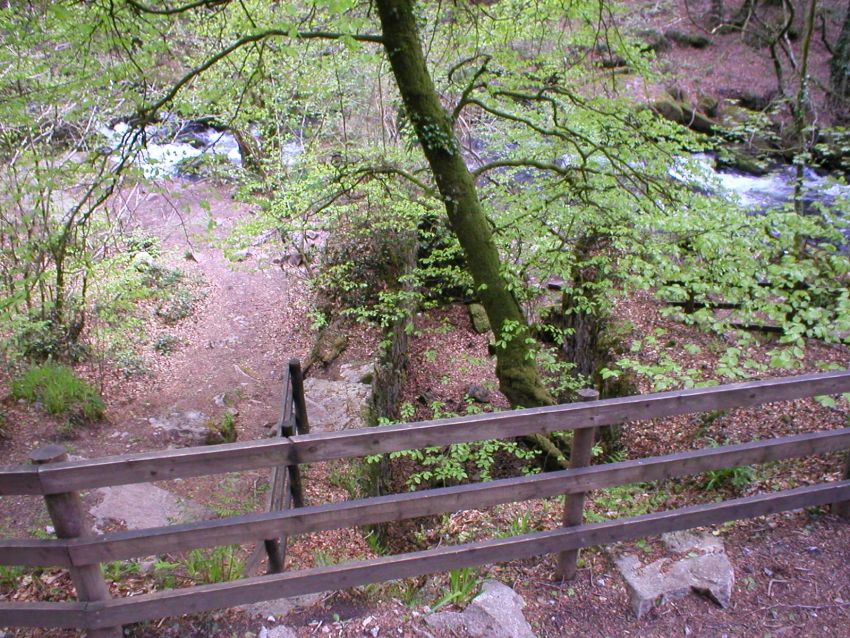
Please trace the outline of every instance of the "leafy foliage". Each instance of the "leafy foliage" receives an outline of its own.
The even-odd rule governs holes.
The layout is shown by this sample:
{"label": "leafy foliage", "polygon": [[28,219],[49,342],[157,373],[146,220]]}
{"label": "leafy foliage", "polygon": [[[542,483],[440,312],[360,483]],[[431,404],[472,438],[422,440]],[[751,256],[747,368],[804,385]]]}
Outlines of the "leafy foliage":
{"label": "leafy foliage", "polygon": [[[487,481],[492,479],[492,471],[500,458],[512,458],[517,460],[526,470],[530,472],[530,463],[540,452],[528,449],[514,441],[495,440],[455,444],[443,447],[434,446],[422,449],[406,450],[390,453],[390,459],[408,458],[413,460],[418,470],[410,474],[406,480],[407,487],[412,490],[422,487],[454,485],[469,481]],[[435,418],[448,418],[456,415],[442,411],[442,404],[436,401],[432,406]],[[379,463],[382,455],[374,455],[366,458],[367,463]],[[391,421],[383,420],[380,425],[390,425]],[[402,405],[402,417],[406,408]]]}

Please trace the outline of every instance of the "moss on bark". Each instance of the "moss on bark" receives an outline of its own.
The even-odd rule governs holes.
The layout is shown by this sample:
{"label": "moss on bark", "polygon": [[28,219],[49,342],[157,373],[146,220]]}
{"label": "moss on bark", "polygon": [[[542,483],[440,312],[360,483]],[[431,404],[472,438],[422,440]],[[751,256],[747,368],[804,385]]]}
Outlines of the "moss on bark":
{"label": "moss on bark", "polygon": [[[382,28],[384,46],[407,113],[413,125],[436,182],[451,226],[461,245],[480,300],[486,311],[497,339],[505,343],[497,349],[497,373],[502,391],[513,406],[529,407],[552,404],[553,400],[542,383],[533,361],[533,345],[526,339],[529,335],[527,323],[521,309],[502,276],[500,257],[492,236],[491,228],[480,204],[474,181],[461,156],[451,119],[442,106],[425,62],[411,0],[376,0]],[[508,330],[512,338],[506,339]]]}

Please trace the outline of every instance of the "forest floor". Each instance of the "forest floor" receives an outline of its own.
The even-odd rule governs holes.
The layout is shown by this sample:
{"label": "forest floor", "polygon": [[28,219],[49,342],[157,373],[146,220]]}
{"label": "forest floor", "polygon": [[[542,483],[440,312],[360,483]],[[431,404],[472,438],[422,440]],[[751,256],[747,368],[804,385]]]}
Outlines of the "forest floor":
{"label": "forest floor", "polygon": [[[226,259],[217,240],[251,210],[232,201],[225,188],[174,181],[170,203],[159,193],[140,198],[135,213],[139,228],[160,238],[163,259],[185,270],[199,298],[190,317],[170,326],[150,314],[140,358],[144,373],[128,376],[116,370],[86,370],[90,378],[101,381],[109,408],[106,421],[69,439],[57,434],[58,423],[31,406],[6,401],[10,437],[2,443],[4,461],[25,463],[28,450],[60,440],[75,456],[88,457],[164,448],[175,443],[151,425],[150,419],[180,411],[199,411],[214,419],[228,409],[235,410],[239,440],[263,439],[277,416],[282,368],[291,356],[304,359],[314,339],[307,316],[311,298],[299,268],[271,263],[277,256],[256,245],[236,263]],[[526,600],[525,614],[539,636],[832,636],[850,620],[850,526],[818,509],[756,519],[717,527],[737,575],[731,606],[725,610],[695,595],[664,605],[638,621],[633,617],[624,584],[605,548],[587,549],[576,582],[557,583],[553,556],[478,569],[471,576],[473,589],[488,577],[512,585]],[[282,623],[299,635],[363,636],[379,627],[379,635],[448,637],[453,634],[428,627],[422,619],[450,587],[445,574],[311,597],[283,615],[231,610],[135,626],[132,636],[247,636]],[[469,384],[482,385],[491,395],[483,410],[505,408],[487,349],[487,336],[474,333],[464,305],[454,305],[417,316],[403,400],[416,418],[432,418],[435,400],[441,412],[467,412]],[[808,400],[725,413],[628,424],[622,433],[620,457],[632,458],[710,445],[847,426],[847,407],[827,408]],[[591,496],[589,517],[599,520],[838,478],[842,459],[833,454],[757,467],[744,486],[705,490],[705,477],[602,491]],[[395,552],[558,526],[560,503],[553,498],[395,525],[388,538],[387,547]],[[668,355],[682,365],[702,370],[706,378],[719,377],[718,358],[727,345],[723,336],[709,336],[662,314],[663,307],[647,295],[636,294],[616,305],[615,318],[629,328],[623,340],[654,337],[657,343],[638,354],[645,365]],[[266,474],[250,471],[240,476],[201,478],[160,485],[208,508],[215,516],[263,510]],[[359,530],[339,530],[292,539],[288,566],[293,569],[375,556],[374,548]],[[307,501],[317,503],[347,499],[356,493],[358,464],[340,461],[306,468]],[[21,536],[43,533],[49,522],[39,500],[3,498],[3,532]],[[6,582],[0,591],[21,601],[41,596],[60,600],[70,592],[68,577],[51,570]],[[144,574],[115,567],[114,596],[138,593],[189,582],[178,569],[169,583],[160,571]],[[813,343],[808,346],[805,371],[850,361],[849,348]],[[375,341],[373,333],[356,331],[351,340],[355,347],[321,375],[331,375],[341,362],[361,359]],[[618,551],[634,551],[647,563],[662,553],[658,538],[620,545]],[[765,361],[770,342],[756,339],[742,349],[741,357]],[[166,331],[182,345],[168,355],[158,354],[152,346]],[[507,458],[493,468],[497,477],[517,471],[517,462]],[[8,632],[7,636],[72,635],[68,632]],[[405,463],[398,464],[398,489],[403,489]],[[247,547],[235,553],[241,561],[251,549]],[[640,380],[639,391],[651,391],[647,381]],[[186,557],[168,556],[166,562],[178,563]],[[210,234],[210,215],[217,221]]]}
{"label": "forest floor", "polygon": [[[236,263],[226,258],[219,243],[251,209],[233,200],[228,186],[173,180],[168,194],[135,192],[131,201],[137,229],[159,237],[164,265],[183,269],[194,300],[190,317],[165,325],[150,308],[138,330],[140,347],[124,370],[82,364],[81,373],[101,386],[108,408],[105,421],[68,437],[57,434],[62,423],[33,407],[5,399],[7,439],[0,440],[2,463],[25,463],[29,452],[52,441],[64,444],[72,455],[86,458],[164,448],[176,442],[151,422],[194,411],[213,421],[234,412],[240,441],[265,438],[278,415],[281,375],[290,357],[307,358],[314,336],[308,315],[312,302],[303,271],[275,253],[274,243],[252,247]],[[577,580],[566,584],[554,580],[554,558],[542,557],[474,571],[474,583],[493,577],[514,587],[526,600],[525,614],[540,638],[567,636],[850,636],[850,525],[817,509],[769,516],[717,527],[737,576],[731,605],[725,609],[693,595],[661,606],[639,621],[633,618],[624,584],[605,549],[587,549]],[[255,636],[282,623],[299,636],[452,636],[427,626],[422,619],[448,589],[447,576],[439,575],[322,595],[274,619],[242,610],[230,610],[134,626],[129,634],[136,637]],[[444,411],[463,412],[467,409],[466,391],[473,382],[491,391],[490,409],[507,406],[499,392],[485,337],[472,331],[463,306],[453,306],[419,316],[404,397],[416,418],[430,418],[432,401],[441,401]],[[847,407],[829,408],[807,400],[707,416],[689,416],[630,424],[621,433],[622,456],[632,458],[731,442],[844,427],[849,423]],[[756,467],[745,486],[705,490],[705,477],[591,494],[590,511],[597,518],[636,514],[737,495],[784,488],[839,477],[841,459],[835,454]],[[660,56],[689,98],[732,90],[767,95],[775,84],[768,57],[743,44],[739,35],[711,35],[713,46],[703,49],[676,47]],[[387,545],[397,551],[481,538],[506,531],[548,529],[559,525],[560,503],[552,499],[504,506],[486,512],[470,511],[395,527]],[[635,354],[648,366],[668,356],[680,365],[702,369],[706,378],[719,378],[719,355],[731,344],[661,315],[662,305],[639,293],[617,305],[615,319],[629,326],[629,339],[656,338],[656,344]],[[205,506],[216,515],[263,510],[267,475],[250,471],[238,476],[194,479],[160,486]],[[297,568],[374,556],[374,549],[358,529],[293,538],[288,567]],[[314,504],[347,499],[356,491],[357,465],[339,462],[313,466],[306,469],[307,501]],[[64,598],[70,592],[69,578],[56,569],[37,574],[1,574],[0,599]],[[39,499],[2,497],[1,534],[20,537],[45,535],[50,522]],[[635,3],[634,22],[651,26],[698,32],[681,3]],[[804,371],[819,371],[824,364],[849,365],[850,348],[809,343]],[[159,574],[116,570],[122,584],[113,586],[114,595],[142,593],[165,585]],[[771,342],[757,339],[743,347],[739,358],[766,361]],[[661,551],[657,538],[622,546],[650,561]],[[359,359],[375,340],[372,333],[352,336],[359,346],[340,361]],[[71,632],[0,631],[0,636],[71,636]],[[815,41],[814,63],[822,77],[829,54]],[[507,459],[495,473],[516,471],[516,464]],[[169,353],[156,352],[155,343],[174,343]],[[695,16],[705,11],[707,3],[688,7]],[[638,379],[638,391],[651,391],[647,379]],[[0,393],[8,398],[8,379],[2,379]],[[333,375],[335,368],[311,373]]]}

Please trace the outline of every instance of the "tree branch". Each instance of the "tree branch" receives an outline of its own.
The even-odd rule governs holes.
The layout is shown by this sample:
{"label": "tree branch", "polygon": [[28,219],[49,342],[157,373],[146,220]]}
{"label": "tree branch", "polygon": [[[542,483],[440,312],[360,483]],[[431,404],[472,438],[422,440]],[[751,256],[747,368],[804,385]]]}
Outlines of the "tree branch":
{"label": "tree branch", "polygon": [[151,115],[156,113],[163,106],[173,100],[180,90],[194,79],[242,47],[276,37],[287,37],[295,39],[326,39],[335,40],[350,38],[356,41],[381,44],[383,40],[382,36],[369,34],[350,34],[321,31],[295,31],[279,29],[271,29],[242,37],[237,40],[188,72],[175,83],[165,95],[153,104],[141,110],[140,114],[142,122],[146,123]]}
{"label": "tree branch", "polygon": [[134,8],[138,12],[143,13],[168,16],[187,12],[199,8],[215,7],[228,4],[232,0],[198,0],[185,5],[174,7],[168,7],[160,9],[143,4],[135,0],[126,0],[127,4]]}
{"label": "tree branch", "polygon": [[577,170],[568,167],[560,166],[557,164],[549,162],[545,162],[529,159],[519,159],[515,160],[496,160],[483,165],[470,172],[476,179],[485,173],[498,168],[513,167],[523,167],[534,168],[543,171],[556,173],[565,177],[573,174]]}
{"label": "tree branch", "polygon": [[[476,87],[478,79],[488,70],[487,66],[492,58],[488,55],[483,55],[484,60],[465,87],[458,101],[451,114],[451,120],[453,124],[456,123],[459,116],[464,107],[468,104],[468,97]],[[453,81],[453,74],[462,66],[482,56],[479,55],[462,61],[453,67],[449,72],[448,76],[450,81]]]}

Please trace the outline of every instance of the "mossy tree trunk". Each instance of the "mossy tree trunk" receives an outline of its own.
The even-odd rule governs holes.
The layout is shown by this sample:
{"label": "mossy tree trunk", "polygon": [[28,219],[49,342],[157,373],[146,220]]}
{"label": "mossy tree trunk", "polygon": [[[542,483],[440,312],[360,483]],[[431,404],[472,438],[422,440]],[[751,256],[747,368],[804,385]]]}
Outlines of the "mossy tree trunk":
{"label": "mossy tree trunk", "polygon": [[850,2],[848,2],[841,31],[830,62],[830,78],[831,102],[836,111],[837,118],[842,123],[850,123]]}
{"label": "mossy tree trunk", "polygon": [[415,129],[421,146],[431,168],[452,228],[464,252],[470,272],[497,339],[508,341],[497,353],[497,373],[502,391],[513,406],[530,407],[551,404],[553,400],[542,383],[533,360],[533,346],[526,341],[529,335],[527,323],[520,307],[502,275],[500,257],[492,236],[491,227],[479,201],[474,180],[463,160],[450,117],[442,107],[424,58],[411,0],[376,0],[382,29],[383,43],[408,116]]}

